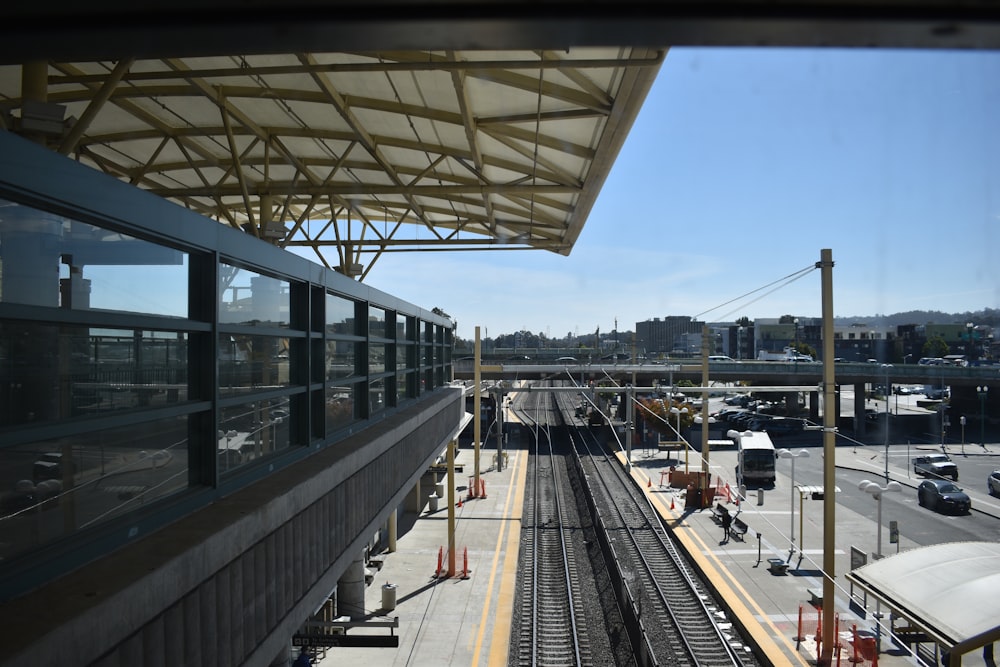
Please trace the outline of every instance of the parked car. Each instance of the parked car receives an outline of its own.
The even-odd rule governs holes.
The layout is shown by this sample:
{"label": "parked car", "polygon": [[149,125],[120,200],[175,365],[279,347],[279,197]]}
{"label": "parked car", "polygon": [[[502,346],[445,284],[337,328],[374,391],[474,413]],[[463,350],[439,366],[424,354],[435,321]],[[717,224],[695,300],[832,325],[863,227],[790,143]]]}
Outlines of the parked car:
{"label": "parked car", "polygon": [[1000,496],[1000,470],[995,470],[987,477],[987,482],[988,492],[992,495]]}
{"label": "parked car", "polygon": [[943,400],[949,398],[950,394],[948,388],[931,388],[924,391],[926,398],[933,400]]}
{"label": "parked car", "polygon": [[959,486],[950,481],[939,479],[930,479],[922,482],[918,487],[918,505],[938,511],[948,511],[963,514],[968,513],[971,509],[971,499]]}
{"label": "parked car", "polygon": [[942,479],[949,477],[954,481],[958,481],[958,469],[956,464],[943,452],[915,457],[913,460],[913,469],[915,474],[931,477],[934,479]]}

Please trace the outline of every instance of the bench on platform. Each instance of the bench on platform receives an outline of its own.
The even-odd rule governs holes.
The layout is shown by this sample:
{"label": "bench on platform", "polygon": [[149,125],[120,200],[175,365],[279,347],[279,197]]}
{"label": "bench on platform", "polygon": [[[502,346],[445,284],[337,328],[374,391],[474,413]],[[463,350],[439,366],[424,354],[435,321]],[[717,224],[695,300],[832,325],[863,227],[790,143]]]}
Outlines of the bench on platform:
{"label": "bench on platform", "polygon": [[810,604],[813,606],[818,607],[822,606],[823,602],[823,595],[821,590],[812,589],[808,589],[807,591],[810,597]]}
{"label": "bench on platform", "polygon": [[711,508],[713,519],[717,524],[721,525],[724,516],[728,515],[728,509],[723,506],[719,503],[715,503],[717,504]]}
{"label": "bench on platform", "polygon": [[737,517],[733,519],[729,530],[732,537],[740,541],[744,541],[744,537],[748,530],[748,525]]}
{"label": "bench on platform", "polygon": [[775,575],[783,575],[787,574],[788,564],[783,558],[768,558],[768,568],[771,573]]}

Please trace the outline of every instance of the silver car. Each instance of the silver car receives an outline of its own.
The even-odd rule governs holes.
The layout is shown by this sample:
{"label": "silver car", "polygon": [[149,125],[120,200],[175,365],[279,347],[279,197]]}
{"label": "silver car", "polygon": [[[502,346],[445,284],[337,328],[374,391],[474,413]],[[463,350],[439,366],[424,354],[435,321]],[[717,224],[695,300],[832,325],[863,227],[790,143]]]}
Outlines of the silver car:
{"label": "silver car", "polygon": [[987,483],[988,491],[991,495],[1000,496],[1000,470],[995,470],[987,477]]}

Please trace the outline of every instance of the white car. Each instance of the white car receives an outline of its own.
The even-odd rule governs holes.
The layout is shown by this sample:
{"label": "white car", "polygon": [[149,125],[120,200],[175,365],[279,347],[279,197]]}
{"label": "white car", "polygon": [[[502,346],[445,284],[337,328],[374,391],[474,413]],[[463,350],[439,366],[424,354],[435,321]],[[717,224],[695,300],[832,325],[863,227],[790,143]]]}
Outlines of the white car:
{"label": "white car", "polygon": [[995,470],[987,477],[987,482],[988,490],[991,495],[1000,496],[1000,470]]}

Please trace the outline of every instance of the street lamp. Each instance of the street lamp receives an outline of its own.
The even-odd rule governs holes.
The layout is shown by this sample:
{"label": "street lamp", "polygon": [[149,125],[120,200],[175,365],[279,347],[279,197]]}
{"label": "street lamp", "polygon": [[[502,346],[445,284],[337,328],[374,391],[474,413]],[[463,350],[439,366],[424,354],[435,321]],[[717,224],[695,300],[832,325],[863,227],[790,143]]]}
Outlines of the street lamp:
{"label": "street lamp", "polygon": [[795,459],[801,457],[809,457],[810,453],[806,449],[801,449],[795,452],[785,448],[778,450],[777,454],[780,458],[791,459],[791,481],[790,488],[791,510],[790,535],[791,548],[789,558],[790,559],[795,547],[794,514],[795,516],[795,484],[794,480],[795,468]]}
{"label": "street lamp", "polygon": [[[882,497],[885,492],[902,492],[902,487],[897,481],[888,481],[885,487],[869,480],[862,480],[858,486],[859,490],[863,491],[872,495],[877,500],[877,525],[878,527],[875,560],[881,559],[882,555],[881,549],[882,537]],[[875,614],[876,622],[876,651],[880,653],[881,624],[880,600],[876,598],[876,610]]]}
{"label": "street lamp", "polygon": [[904,354],[903,362],[904,364],[908,363],[908,359],[913,357],[912,356],[914,355],[910,354],[906,354],[905,356]]}
{"label": "street lamp", "polygon": [[984,386],[976,386],[977,394],[980,400],[981,410],[981,417],[980,421],[981,425],[981,446],[985,449],[984,425],[985,421],[985,404],[988,393],[988,386],[982,385]]}
{"label": "street lamp", "polygon": [[677,418],[676,432],[679,443],[683,443],[685,451],[685,474],[688,474],[688,445],[685,439],[681,436],[680,425],[681,415],[689,413],[687,408],[678,408],[675,406],[670,407],[670,413],[675,414]]}
{"label": "street lamp", "polygon": [[889,369],[893,366],[890,364],[882,364],[881,366],[884,371],[885,375],[884,389],[885,411],[884,438],[885,460],[884,467],[885,465],[884,476],[888,482],[889,477],[888,465],[889,455],[889,421],[888,398],[890,390],[889,379]]}

